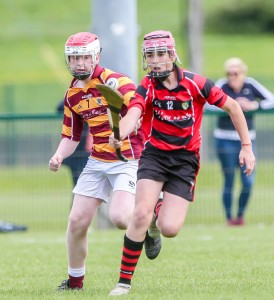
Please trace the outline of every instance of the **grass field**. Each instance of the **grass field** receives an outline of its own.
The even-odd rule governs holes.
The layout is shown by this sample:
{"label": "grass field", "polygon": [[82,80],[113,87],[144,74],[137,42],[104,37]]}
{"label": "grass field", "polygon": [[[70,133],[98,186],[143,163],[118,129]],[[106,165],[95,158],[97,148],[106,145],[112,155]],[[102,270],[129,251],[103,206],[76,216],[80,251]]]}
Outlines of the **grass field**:
{"label": "grass field", "polygon": [[[30,227],[30,231],[57,230],[65,230],[71,198],[71,193],[72,185],[70,175],[65,167],[58,173],[51,173],[44,164],[44,166],[27,168],[28,167],[2,168],[0,175],[0,180],[2,187],[0,198],[1,208],[1,213],[0,220],[13,221],[19,223],[25,223]],[[195,201],[191,206],[187,220],[188,224],[220,225],[224,225],[224,218],[221,201],[221,193],[222,179],[220,174],[219,165],[215,163],[202,162],[200,173],[198,177]],[[274,208],[273,201],[274,197],[273,176],[273,162],[262,162],[258,162],[257,171],[257,179],[246,216],[248,224],[259,225],[265,226],[274,224]],[[236,182],[235,194],[239,192],[239,179]],[[93,228],[97,228],[96,223]]]}
{"label": "grass field", "polygon": [[[162,252],[157,260],[149,262],[143,254],[136,271],[129,299],[212,300],[268,300],[273,298],[274,283],[273,279],[274,261],[273,249],[274,241],[273,229],[274,223],[274,187],[273,160],[258,162],[256,183],[247,215],[247,225],[242,228],[226,228],[220,199],[221,191],[221,180],[218,163],[204,161],[198,179],[195,202],[191,207],[184,228],[176,239],[164,239]],[[123,232],[116,230],[98,230],[98,218],[91,226],[85,290],[80,292],[57,293],[56,288],[66,276],[67,263],[65,241],[65,232],[71,199],[71,182],[68,170],[64,168],[57,174],[50,173],[46,167],[51,150],[45,149],[46,157],[42,158],[44,165],[28,165],[27,161],[19,167],[1,167],[0,220],[25,224],[30,228],[24,233],[0,233],[0,300],[20,299],[106,299],[110,289],[117,283],[123,236]],[[75,32],[90,30],[92,23],[90,16],[92,0],[82,0],[80,4],[70,0],[49,1],[34,0],[0,0],[1,29],[0,34],[1,77],[0,88],[0,112],[17,112],[22,113],[53,112],[71,78],[65,67],[63,56],[64,43],[69,35]],[[203,43],[204,53],[204,75],[215,80],[223,75],[223,63],[229,56],[240,56],[248,63],[250,75],[255,77],[273,91],[274,73],[274,50],[273,35],[213,35],[205,32]],[[158,29],[171,30],[176,38],[178,50],[183,66],[187,66],[187,45],[185,27],[185,6],[182,0],[159,1],[155,0],[137,0],[140,35],[139,44],[144,33]],[[56,122],[53,128],[41,121],[36,125],[32,125],[31,135],[49,135],[60,130]],[[29,138],[30,133],[22,123],[13,128],[21,139]],[[204,0],[205,12],[215,9],[216,5],[223,5],[219,0]],[[31,153],[23,154],[36,157],[41,154],[38,143]],[[7,125],[1,123],[1,138],[6,136]],[[265,127],[264,119],[260,117],[258,127]],[[19,144],[16,153],[24,153]],[[273,123],[269,122],[267,126],[273,131]],[[139,78],[143,75],[140,63]]]}
{"label": "grass field", "polygon": [[[240,228],[230,228],[225,225],[220,199],[220,187],[221,181],[218,164],[203,162],[197,184],[196,201],[191,207],[184,227],[176,239],[164,239],[162,252],[156,261],[148,261],[143,253],[135,274],[132,291],[128,299],[213,300],[268,300],[272,298],[274,284],[273,279],[274,256],[273,251],[274,238],[273,233],[273,200],[274,195],[273,180],[273,165],[269,162],[259,162],[257,172],[258,178],[247,215],[247,225]],[[68,170],[64,168],[57,174],[49,172],[46,166],[27,168],[2,168],[0,175],[2,186],[0,198],[1,208],[1,216],[7,220],[28,225],[29,231],[22,233],[0,233],[1,256],[0,265],[0,300],[21,299],[106,299],[110,289],[117,283],[122,243],[124,233],[117,230],[99,230],[96,219],[93,224],[89,236],[89,255],[87,261],[87,271],[84,292],[56,293],[56,288],[66,276],[67,266],[65,239],[65,231],[71,198],[71,184]]]}
{"label": "grass field", "polygon": [[[273,247],[273,226],[260,227],[251,225],[243,228],[228,228],[224,226],[208,226],[186,225],[176,239],[164,239],[162,252],[155,261],[149,261],[143,253],[135,274],[132,291],[128,299],[213,300],[254,300],[268,300],[273,298],[273,270],[274,266]],[[106,299],[110,290],[117,282],[119,269],[123,232],[115,230],[91,231],[89,235],[89,255],[87,261],[87,271],[84,291],[60,293],[56,292],[56,288],[66,276],[67,265],[64,233],[57,231],[15,234],[0,234],[1,253],[0,268],[0,292],[2,300],[19,299]]]}

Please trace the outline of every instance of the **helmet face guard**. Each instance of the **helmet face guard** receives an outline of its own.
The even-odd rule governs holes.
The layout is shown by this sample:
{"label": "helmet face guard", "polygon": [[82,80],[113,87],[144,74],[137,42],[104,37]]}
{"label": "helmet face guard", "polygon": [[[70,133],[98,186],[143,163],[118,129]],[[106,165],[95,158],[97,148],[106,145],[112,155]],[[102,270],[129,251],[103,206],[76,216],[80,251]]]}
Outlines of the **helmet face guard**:
{"label": "helmet face guard", "polygon": [[[142,47],[143,59],[143,70],[149,70],[152,77],[158,79],[162,81],[166,80],[173,70],[176,60],[180,61],[177,55],[175,46],[175,42],[173,37],[171,33],[167,31],[155,31],[145,35]],[[155,55],[158,53],[162,54],[164,53],[168,53],[169,60],[165,62],[157,63],[157,66],[166,65],[166,70],[157,72],[151,70],[152,64],[147,64],[147,56],[153,53]],[[168,69],[168,65],[172,65],[172,68]]]}
{"label": "helmet face guard", "polygon": [[92,75],[97,64],[99,60],[101,50],[99,41],[97,36],[88,32],[81,32],[74,35],[70,36],[65,45],[65,57],[67,66],[69,71],[73,77],[77,79],[82,80],[86,79]]}

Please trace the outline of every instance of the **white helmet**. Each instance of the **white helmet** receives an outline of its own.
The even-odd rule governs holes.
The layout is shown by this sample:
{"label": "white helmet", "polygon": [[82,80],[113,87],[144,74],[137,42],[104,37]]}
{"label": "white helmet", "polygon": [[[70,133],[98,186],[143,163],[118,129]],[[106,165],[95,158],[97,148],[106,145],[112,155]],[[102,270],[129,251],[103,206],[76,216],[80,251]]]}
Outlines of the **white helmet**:
{"label": "white helmet", "polygon": [[[65,53],[66,63],[69,70],[72,76],[80,80],[84,80],[93,74],[96,64],[97,66],[99,56],[101,51],[100,44],[99,40],[97,36],[89,32],[80,32],[70,36],[67,41],[65,45]],[[76,68],[71,66],[70,61],[70,57],[78,57],[80,56],[91,56],[92,62],[89,66],[85,65],[85,69],[79,70]]]}

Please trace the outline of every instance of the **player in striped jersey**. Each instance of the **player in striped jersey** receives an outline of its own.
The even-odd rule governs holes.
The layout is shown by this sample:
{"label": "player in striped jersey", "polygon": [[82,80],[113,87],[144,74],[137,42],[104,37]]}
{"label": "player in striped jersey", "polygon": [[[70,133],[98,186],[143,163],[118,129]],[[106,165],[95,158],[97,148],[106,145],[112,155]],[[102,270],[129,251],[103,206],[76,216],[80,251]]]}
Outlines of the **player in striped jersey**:
{"label": "player in striped jersey", "polygon": [[143,60],[144,68],[150,72],[144,77],[136,91],[135,95],[131,101],[128,112],[124,118],[120,121],[121,141],[115,140],[112,134],[110,138],[110,144],[114,147],[121,147],[126,136],[133,131],[139,118],[143,116],[143,124],[147,137],[147,141],[141,157],[137,175],[136,203],[133,215],[125,234],[119,281],[115,288],[109,294],[113,296],[127,294],[131,288],[131,280],[142,251],[146,233],[153,217],[154,207],[162,190],[164,194],[163,203],[158,213],[156,225],[163,236],[172,238],[177,235],[184,222],[190,204],[194,199],[195,184],[200,165],[199,158],[199,152],[201,141],[200,129],[202,120],[203,108],[206,102],[221,108],[228,112],[241,138],[242,148],[239,155],[240,166],[245,164],[245,172],[248,177],[255,167],[255,157],[252,151],[251,143],[245,118],[239,104],[228,96],[210,80],[202,76],[178,67],[176,63],[178,59],[174,40],[171,33],[167,31],[156,31],[145,35],[143,43]]}
{"label": "player in striped jersey", "polygon": [[62,139],[55,153],[50,160],[49,165],[51,171],[58,171],[64,159],[74,152],[80,140],[84,122],[88,123],[90,133],[93,137],[93,144],[88,161],[73,190],[74,196],[73,205],[70,213],[67,232],[68,271],[69,279],[63,281],[59,289],[82,289],[85,272],[85,262],[87,255],[87,237],[88,229],[98,208],[102,203],[107,202],[112,192],[109,214],[110,219],[117,228],[123,229],[127,228],[134,206],[138,160],[143,146],[142,135],[140,130],[133,134],[128,135],[121,150],[124,157],[128,158],[128,162],[118,161],[114,148],[109,146],[109,136],[111,132],[107,112],[107,102],[96,88],[96,84],[106,84],[119,91],[124,96],[124,103],[121,110],[122,117],[126,114],[130,99],[133,95],[136,88],[131,79],[127,76],[99,66],[99,62],[101,50],[99,40],[97,36],[88,32],[80,32],[69,37],[65,46],[65,55],[68,69],[73,77],[74,77],[65,95],[64,102],[64,116],[62,134]]}

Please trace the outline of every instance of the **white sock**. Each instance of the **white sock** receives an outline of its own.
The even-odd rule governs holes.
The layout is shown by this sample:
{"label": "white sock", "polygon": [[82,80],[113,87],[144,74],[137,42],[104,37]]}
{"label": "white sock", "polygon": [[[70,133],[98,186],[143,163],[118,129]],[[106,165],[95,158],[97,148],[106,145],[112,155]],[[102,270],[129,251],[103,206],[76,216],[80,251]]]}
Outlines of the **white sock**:
{"label": "white sock", "polygon": [[72,268],[68,266],[68,274],[71,276],[76,277],[80,277],[84,275],[85,275],[85,266],[81,268]]}

